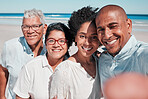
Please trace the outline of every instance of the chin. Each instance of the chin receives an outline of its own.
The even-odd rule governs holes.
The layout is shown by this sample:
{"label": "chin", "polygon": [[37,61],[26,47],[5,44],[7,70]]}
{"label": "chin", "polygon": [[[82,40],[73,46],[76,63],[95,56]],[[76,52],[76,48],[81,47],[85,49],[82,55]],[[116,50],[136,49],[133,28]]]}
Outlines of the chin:
{"label": "chin", "polygon": [[26,42],[29,43],[27,44],[31,46],[36,45],[36,42]]}
{"label": "chin", "polygon": [[94,53],[83,53],[82,55],[85,57],[89,57]]}
{"label": "chin", "polygon": [[64,57],[65,56],[60,56],[62,55],[58,56],[60,55],[54,55],[53,59],[60,59]]}

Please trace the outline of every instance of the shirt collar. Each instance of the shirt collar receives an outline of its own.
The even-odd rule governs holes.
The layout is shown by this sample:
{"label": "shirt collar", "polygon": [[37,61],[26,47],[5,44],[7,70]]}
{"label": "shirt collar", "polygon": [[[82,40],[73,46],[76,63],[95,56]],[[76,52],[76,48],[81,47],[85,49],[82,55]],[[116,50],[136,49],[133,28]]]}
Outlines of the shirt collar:
{"label": "shirt collar", "polygon": [[[33,54],[33,53],[26,40],[24,36],[19,38],[19,42],[22,44],[23,48],[24,51],[28,54]],[[43,40],[43,48],[40,54],[40,55],[44,55],[46,52],[46,47],[44,41],[44,37]]]}
{"label": "shirt collar", "polygon": [[32,52],[32,51],[27,43],[27,42],[24,36],[19,38],[19,42],[22,44],[23,48],[23,49],[26,53],[31,54]]}
{"label": "shirt collar", "polygon": [[43,62],[42,60],[43,65],[42,66],[44,67],[49,66],[48,60],[47,59],[46,55],[47,54],[43,55]]}
{"label": "shirt collar", "polygon": [[43,57],[42,62],[42,66],[43,68],[48,67],[51,72],[53,72],[53,70],[51,66],[49,65],[46,54],[44,54]]}

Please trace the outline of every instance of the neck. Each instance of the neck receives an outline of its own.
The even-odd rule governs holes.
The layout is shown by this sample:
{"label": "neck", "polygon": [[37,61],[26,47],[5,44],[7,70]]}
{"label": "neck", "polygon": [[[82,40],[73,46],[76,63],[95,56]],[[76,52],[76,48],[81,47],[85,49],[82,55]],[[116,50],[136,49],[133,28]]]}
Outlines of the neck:
{"label": "neck", "polygon": [[53,71],[54,71],[57,66],[64,60],[64,57],[63,57],[59,59],[54,59],[49,56],[48,55],[47,53],[47,57],[49,65],[52,67]]}
{"label": "neck", "polygon": [[78,52],[75,54],[76,60],[76,61],[83,64],[83,63],[87,64],[88,62],[88,64],[94,62],[94,57],[93,59],[92,55],[89,57],[85,57],[78,53]]}
{"label": "neck", "polygon": [[39,56],[43,48],[43,43],[41,39],[36,45],[30,46],[31,49],[34,54],[34,57],[38,56],[38,54]]}
{"label": "neck", "polygon": [[80,63],[81,65],[85,70],[88,74],[94,78],[95,78],[96,74],[96,65],[95,60],[92,56],[92,55],[89,57],[85,57],[78,53],[77,52],[74,56],[76,60],[76,62]]}

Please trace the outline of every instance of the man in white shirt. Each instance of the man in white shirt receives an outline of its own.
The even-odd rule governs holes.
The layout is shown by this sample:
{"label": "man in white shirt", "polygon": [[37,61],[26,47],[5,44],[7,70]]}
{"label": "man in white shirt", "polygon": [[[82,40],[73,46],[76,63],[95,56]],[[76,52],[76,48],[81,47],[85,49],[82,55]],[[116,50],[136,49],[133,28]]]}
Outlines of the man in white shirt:
{"label": "man in white shirt", "polygon": [[[45,19],[43,14],[41,10],[31,9],[33,10],[26,10],[24,13],[23,21],[21,26],[22,30],[24,36],[22,37],[15,38],[5,42],[1,56],[0,63],[2,65],[0,71],[0,97],[2,97],[4,99],[15,99],[15,95],[12,89],[13,89],[15,83],[17,79],[19,73],[23,65],[24,65],[30,60],[39,55],[44,55],[46,52],[46,48],[43,41],[43,36],[46,32],[47,25],[45,23]],[[5,93],[6,85],[8,86],[8,89]],[[9,76],[9,77],[7,76],[8,74]],[[8,84],[7,82],[8,80]]]}

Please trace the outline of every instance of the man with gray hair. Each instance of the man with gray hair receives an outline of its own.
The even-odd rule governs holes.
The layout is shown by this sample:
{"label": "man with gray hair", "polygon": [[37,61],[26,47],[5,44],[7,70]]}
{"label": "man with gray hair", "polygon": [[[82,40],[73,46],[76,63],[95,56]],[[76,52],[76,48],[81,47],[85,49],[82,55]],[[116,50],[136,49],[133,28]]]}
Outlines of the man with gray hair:
{"label": "man with gray hair", "polygon": [[[13,91],[13,88],[21,69],[23,65],[24,65],[30,60],[39,55],[44,55],[46,52],[46,47],[44,46],[43,37],[43,36],[46,32],[47,26],[45,23],[45,18],[41,10],[31,9],[33,10],[28,10],[24,12],[24,15],[22,24],[21,28],[24,36],[22,37],[15,38],[11,40],[5,42],[2,52],[0,62],[0,98],[3,99],[15,99],[15,95]],[[6,88],[6,84],[7,86],[7,88]]]}

